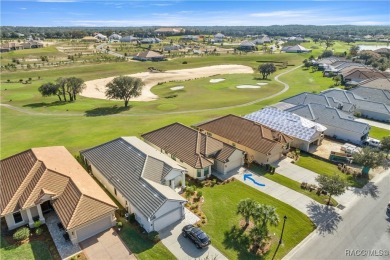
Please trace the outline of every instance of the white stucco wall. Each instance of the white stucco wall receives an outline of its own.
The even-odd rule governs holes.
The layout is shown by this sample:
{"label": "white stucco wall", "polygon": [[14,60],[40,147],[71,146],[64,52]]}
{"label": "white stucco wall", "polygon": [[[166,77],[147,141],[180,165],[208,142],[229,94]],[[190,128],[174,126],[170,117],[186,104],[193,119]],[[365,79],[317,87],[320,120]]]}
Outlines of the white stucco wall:
{"label": "white stucco wall", "polygon": [[19,222],[20,223],[15,223],[13,215],[13,213],[6,215],[5,214],[5,219],[9,230],[12,230],[22,226],[28,224],[29,222],[27,214],[25,210],[22,210],[21,213],[23,221]]}
{"label": "white stucco wall", "polygon": [[360,145],[362,143],[361,138],[364,134],[353,132],[346,129],[342,129],[337,127],[338,126],[334,126],[323,124],[323,125],[327,127],[327,130],[325,131],[325,135],[338,139],[340,139],[346,141],[346,142]]}

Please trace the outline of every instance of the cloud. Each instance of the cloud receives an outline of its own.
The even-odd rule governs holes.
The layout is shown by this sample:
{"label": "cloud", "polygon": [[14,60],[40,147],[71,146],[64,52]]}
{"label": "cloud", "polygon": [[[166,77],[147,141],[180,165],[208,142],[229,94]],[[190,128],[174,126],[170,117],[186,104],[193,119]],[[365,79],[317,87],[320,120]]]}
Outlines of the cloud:
{"label": "cloud", "polygon": [[27,10],[27,8],[23,7],[19,9],[23,10]]}
{"label": "cloud", "polygon": [[313,13],[313,11],[308,11],[310,10],[303,11],[303,10],[301,11],[274,11],[270,12],[254,13],[249,14],[250,16],[255,17],[276,17],[274,16],[283,17],[301,17],[301,16]]}

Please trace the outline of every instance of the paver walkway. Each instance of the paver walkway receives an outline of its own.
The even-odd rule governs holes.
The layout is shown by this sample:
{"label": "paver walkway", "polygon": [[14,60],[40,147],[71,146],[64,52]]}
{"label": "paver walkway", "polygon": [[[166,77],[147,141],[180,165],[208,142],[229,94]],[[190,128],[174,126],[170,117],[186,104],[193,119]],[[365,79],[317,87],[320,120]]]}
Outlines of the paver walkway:
{"label": "paver walkway", "polygon": [[137,259],[127,247],[120,238],[116,231],[112,228],[109,229],[83,241],[79,243],[84,252],[88,259],[92,260],[96,259],[113,260],[123,260],[127,259],[131,260],[135,260]]}
{"label": "paver walkway", "polygon": [[160,236],[162,243],[180,260],[206,259],[224,260],[228,259],[214,247],[211,245],[206,248],[201,249],[197,249],[195,245],[189,239],[182,236],[181,231],[184,226],[188,224],[193,224],[200,219],[195,215],[186,209],[185,219],[180,222],[181,223],[176,223],[160,231]]}

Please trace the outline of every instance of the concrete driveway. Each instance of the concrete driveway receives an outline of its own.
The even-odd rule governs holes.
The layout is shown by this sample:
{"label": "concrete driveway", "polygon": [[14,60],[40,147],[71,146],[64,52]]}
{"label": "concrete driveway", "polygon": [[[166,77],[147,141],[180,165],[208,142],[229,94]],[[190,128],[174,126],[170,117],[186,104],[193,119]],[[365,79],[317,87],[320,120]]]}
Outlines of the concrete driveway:
{"label": "concrete driveway", "polygon": [[186,218],[179,223],[176,223],[166,228],[160,232],[160,237],[164,245],[175,255],[177,259],[183,260],[192,259],[204,259],[208,256],[208,259],[225,260],[227,258],[211,245],[209,247],[201,249],[197,249],[190,239],[182,237],[181,231],[184,226],[188,224],[193,224],[190,218]]}
{"label": "concrete driveway", "polygon": [[79,243],[79,244],[87,258],[92,260],[97,259],[102,259],[107,260],[111,259],[115,260],[124,259],[137,259],[122,241],[119,237],[115,230],[111,228]]}

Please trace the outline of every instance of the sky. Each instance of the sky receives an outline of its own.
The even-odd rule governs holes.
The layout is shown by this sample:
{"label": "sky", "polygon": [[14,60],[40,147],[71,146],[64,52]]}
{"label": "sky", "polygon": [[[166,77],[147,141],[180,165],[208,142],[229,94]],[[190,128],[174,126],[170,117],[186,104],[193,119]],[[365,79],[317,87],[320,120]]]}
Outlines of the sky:
{"label": "sky", "polygon": [[118,26],[122,27],[141,26],[260,26],[298,24],[307,25],[390,25],[390,0],[374,1],[339,0],[337,1],[319,0],[295,1],[290,0],[280,1],[276,0],[270,1],[260,0],[238,1],[208,1],[198,0],[194,1],[180,0],[174,1],[116,0],[16,0],[1,0],[1,26],[8,26],[109,26]]}

